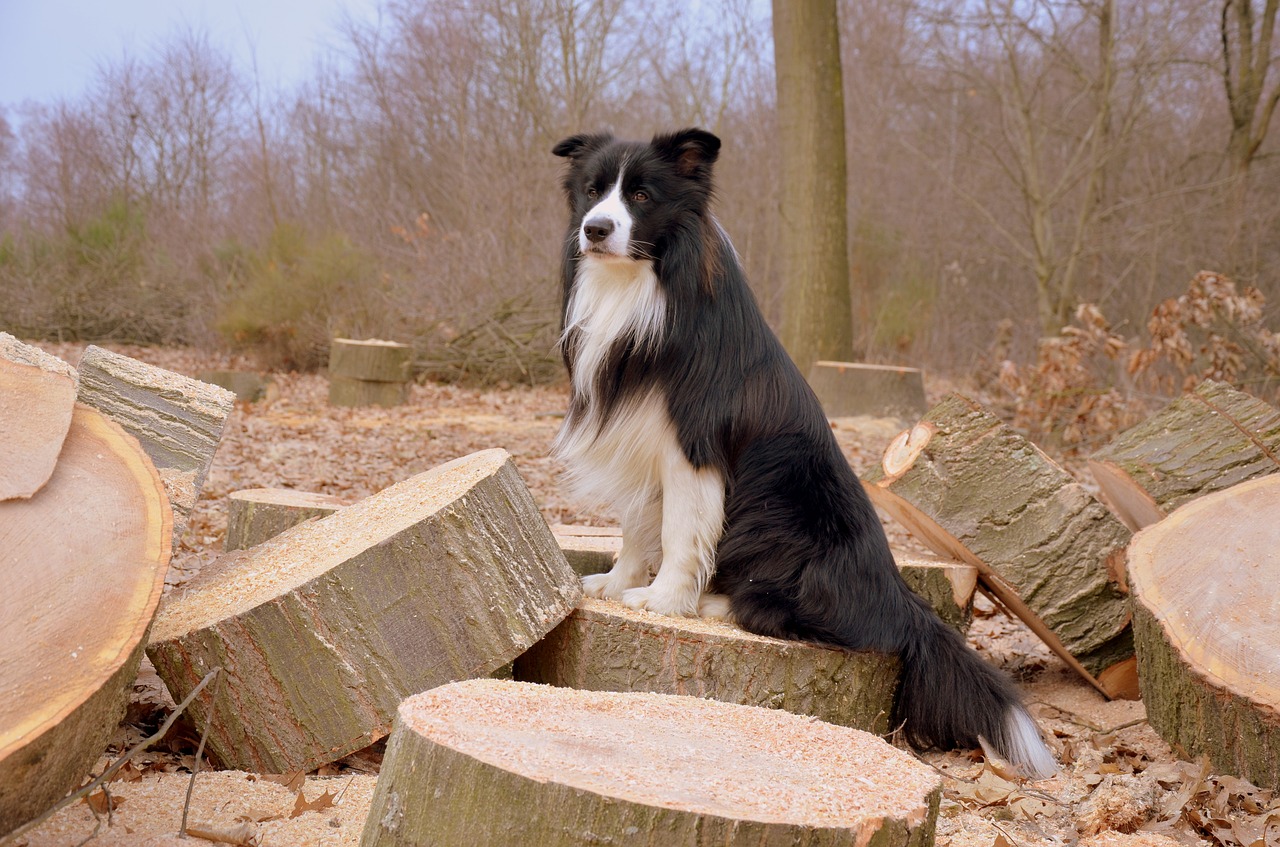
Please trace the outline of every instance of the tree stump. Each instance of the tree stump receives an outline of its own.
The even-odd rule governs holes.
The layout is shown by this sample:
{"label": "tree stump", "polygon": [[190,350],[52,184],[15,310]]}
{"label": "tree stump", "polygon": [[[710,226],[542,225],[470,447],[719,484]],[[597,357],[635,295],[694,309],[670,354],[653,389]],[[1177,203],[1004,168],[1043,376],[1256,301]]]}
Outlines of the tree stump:
{"label": "tree stump", "polygon": [[411,377],[412,348],[403,344],[375,339],[361,340],[336,338],[331,342],[329,367],[330,381],[330,404],[340,406],[363,406],[370,405],[395,406],[404,403],[407,398],[407,384]]}
{"label": "tree stump", "polygon": [[24,344],[9,334],[0,332],[0,469],[0,500],[31,497],[44,485],[52,474],[71,422],[76,392],[76,375],[70,365],[36,347]]}
{"label": "tree stump", "polygon": [[161,597],[170,551],[172,514],[159,475],[136,441],[98,412],[77,404],[58,462],[49,481],[32,498],[0,501],[0,716],[0,835],[31,819],[77,787],[98,758],[122,716],[140,661],[146,633]]}
{"label": "tree stump", "polygon": [[1124,551],[1131,534],[1107,509],[1043,453],[973,401],[954,393],[929,412],[918,425],[900,435],[887,447],[881,463],[862,475],[871,500],[938,553],[977,566],[982,583],[1084,678],[1108,696],[1137,696],[1129,607],[1122,579]]}
{"label": "tree stump", "polygon": [[234,551],[253,547],[297,525],[313,519],[325,517],[346,505],[345,500],[331,495],[276,488],[258,488],[233,492],[228,498],[228,522],[224,546],[224,551]]}
{"label": "tree stump", "polygon": [[487,675],[512,660],[559,623],[582,597],[579,580],[568,567],[507,452],[490,449],[461,458],[401,482],[318,521],[301,524],[249,550],[228,554],[209,566],[160,608],[147,653],[175,699],[181,699],[216,665],[225,669],[217,696],[207,688],[188,710],[193,724],[200,725],[213,713],[208,748],[222,766],[277,774],[313,769],[378,740],[389,731],[397,704],[406,696],[450,681]]}
{"label": "tree stump", "polygon": [[78,401],[98,409],[136,438],[158,469],[173,508],[173,529],[175,544],[185,530],[189,515],[197,500],[235,399],[230,391],[90,345],[80,361]]}
{"label": "tree stump", "polygon": [[1241,776],[1260,786],[1280,790],[1280,592],[1276,587],[1280,563],[1280,478],[1272,475],[1194,500],[1136,535],[1127,555],[1142,694],[1150,724],[1166,741],[1182,748],[1192,757],[1207,754],[1217,769]]}
{"label": "tree stump", "polygon": [[1154,523],[1183,504],[1199,496],[1230,487],[1251,478],[1280,471],[1280,412],[1265,402],[1223,383],[1209,380],[1178,399],[1142,423],[1121,434],[1090,458],[1089,467],[1111,509],[1134,531]]}
{"label": "tree stump", "polygon": [[894,417],[904,421],[915,421],[928,410],[923,383],[923,372],[915,368],[828,361],[816,361],[810,371],[808,381],[817,395],[828,418],[857,416]]}
{"label": "tree stump", "polygon": [[492,847],[555,847],[599,843],[736,846],[770,844],[923,847],[933,841],[941,782],[938,773],[873,735],[776,711],[675,696],[589,692],[478,679],[443,687],[406,700],[399,710],[362,839],[362,847],[434,844],[483,844]]}
{"label": "tree stump", "polygon": [[896,655],[839,650],[796,641],[779,640],[749,633],[723,620],[671,617],[631,609],[617,602],[584,598],[567,619],[515,661],[514,677],[518,680],[586,690],[684,694],[738,704],[760,706],[814,716],[829,722],[880,733],[886,732],[900,672]]}
{"label": "tree stump", "polygon": [[557,524],[551,527],[558,545],[572,569],[581,576],[607,572],[611,569],[622,544],[621,529],[614,527],[592,527]]}
{"label": "tree stump", "polygon": [[329,386],[329,401],[331,405],[343,407],[357,407],[372,406],[393,407],[405,404],[408,396],[408,384],[401,382],[378,382],[354,379],[346,377],[331,376]]}
{"label": "tree stump", "polygon": [[237,401],[249,403],[257,402],[268,395],[268,387],[272,385],[272,380],[257,372],[242,370],[216,370],[199,372],[196,376],[200,381],[221,387],[235,394]]}

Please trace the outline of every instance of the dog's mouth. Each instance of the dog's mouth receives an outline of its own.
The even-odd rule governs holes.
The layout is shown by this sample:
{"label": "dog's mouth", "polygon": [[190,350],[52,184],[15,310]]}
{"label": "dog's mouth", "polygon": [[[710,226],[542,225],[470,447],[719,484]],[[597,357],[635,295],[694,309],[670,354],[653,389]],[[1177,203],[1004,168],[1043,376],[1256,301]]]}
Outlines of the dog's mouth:
{"label": "dog's mouth", "polygon": [[583,256],[588,258],[605,259],[611,259],[616,260],[629,258],[626,254],[617,252],[608,248],[601,244],[592,244],[585,249],[580,251]]}

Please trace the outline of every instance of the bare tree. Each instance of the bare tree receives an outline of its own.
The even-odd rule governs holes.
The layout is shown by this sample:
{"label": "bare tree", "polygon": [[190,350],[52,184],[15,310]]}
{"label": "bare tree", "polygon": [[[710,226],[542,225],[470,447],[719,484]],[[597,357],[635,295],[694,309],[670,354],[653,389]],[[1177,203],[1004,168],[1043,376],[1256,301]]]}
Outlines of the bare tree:
{"label": "bare tree", "polygon": [[1272,67],[1280,63],[1280,43],[1274,43],[1277,15],[1280,10],[1280,0],[1263,0],[1260,18],[1256,12],[1254,0],[1222,0],[1220,32],[1223,62],[1223,80],[1231,122],[1228,154],[1233,173],[1246,176],[1265,139],[1273,116],[1280,101],[1280,82],[1274,82],[1268,91],[1268,77]]}

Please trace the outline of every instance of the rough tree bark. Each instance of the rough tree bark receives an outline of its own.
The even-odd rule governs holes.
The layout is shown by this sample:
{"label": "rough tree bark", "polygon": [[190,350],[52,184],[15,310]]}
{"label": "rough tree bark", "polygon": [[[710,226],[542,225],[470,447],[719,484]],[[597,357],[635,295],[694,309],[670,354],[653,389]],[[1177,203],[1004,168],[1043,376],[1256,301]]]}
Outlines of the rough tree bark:
{"label": "rough tree bark", "polygon": [[938,773],[872,735],[781,712],[684,697],[590,692],[489,680],[453,684],[410,698],[400,707],[361,843],[363,847],[434,844],[484,844],[493,847],[556,847],[615,841],[668,847],[769,845],[919,847],[932,843],[940,793]]}
{"label": "rough tree bark", "polygon": [[253,547],[297,525],[312,519],[326,517],[346,505],[342,499],[334,496],[288,489],[260,488],[233,492],[228,498],[228,522],[224,546],[224,551],[234,551]]}
{"label": "rough tree bark", "polygon": [[1274,590],[1280,563],[1280,476],[1267,476],[1197,499],[1135,536],[1127,557],[1134,604],[1134,623],[1141,688],[1149,722],[1165,740],[1184,749],[1191,756],[1208,755],[1217,769],[1241,776],[1261,786],[1280,790],[1280,595]]}

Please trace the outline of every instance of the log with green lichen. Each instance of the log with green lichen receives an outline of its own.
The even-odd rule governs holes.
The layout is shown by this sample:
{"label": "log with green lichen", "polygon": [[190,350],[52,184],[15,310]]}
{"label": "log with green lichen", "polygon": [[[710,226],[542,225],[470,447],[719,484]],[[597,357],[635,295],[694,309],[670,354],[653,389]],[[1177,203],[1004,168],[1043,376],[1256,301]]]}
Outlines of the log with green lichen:
{"label": "log with green lichen", "polygon": [[228,498],[228,522],[224,545],[226,551],[246,549],[261,543],[297,525],[310,520],[326,517],[346,505],[342,499],[331,495],[276,488],[257,488],[233,492]]}
{"label": "log with green lichen", "polygon": [[585,598],[567,619],[516,661],[514,675],[519,680],[586,690],[683,694],[734,703],[780,709],[874,732],[886,733],[899,674],[898,657],[879,653],[848,651],[750,634],[723,620],[671,617],[631,609],[616,602]]}
{"label": "log with green lichen", "polygon": [[1036,447],[970,399],[953,393],[887,447],[881,462],[863,474],[864,485],[874,502],[939,554],[977,566],[982,583],[1087,680],[1112,697],[1133,692],[1133,650],[1128,601],[1122,581],[1123,554],[1131,533],[1096,499]]}
{"label": "log with green lichen", "polygon": [[1280,568],[1280,525],[1273,517],[1280,513],[1280,476],[1268,476],[1199,498],[1136,535],[1128,553],[1129,580],[1134,602],[1134,624],[1140,682],[1149,723],[1164,739],[1193,757],[1207,755],[1218,771],[1232,773],[1271,789],[1280,789],[1280,610],[1280,595],[1274,588]]}
{"label": "log with green lichen", "polygon": [[1121,434],[1091,457],[1088,465],[1113,511],[1133,530],[1148,526],[1195,497],[1230,487],[1251,478],[1280,471],[1280,412],[1264,401],[1219,382],[1208,380],[1138,425]]}
{"label": "log with green lichen", "polygon": [[189,717],[199,726],[212,714],[208,750],[225,767],[277,773],[311,769],[368,745],[389,732],[397,704],[408,695],[455,680],[488,675],[512,660],[560,622],[581,598],[580,581],[567,565],[507,452],[489,449],[412,477],[320,520],[299,525],[247,551],[233,553],[204,568],[198,577],[165,602],[157,618],[147,652],[175,699],[182,699],[213,666],[226,670],[216,689],[206,691],[190,706]]}
{"label": "log with green lichen", "polygon": [[933,841],[942,782],[937,772],[871,734],[775,711],[667,695],[604,693],[480,680],[446,686],[411,698],[400,707],[361,841],[362,847],[470,844],[512,847],[626,843],[656,847],[803,845],[807,847],[928,847]]}

